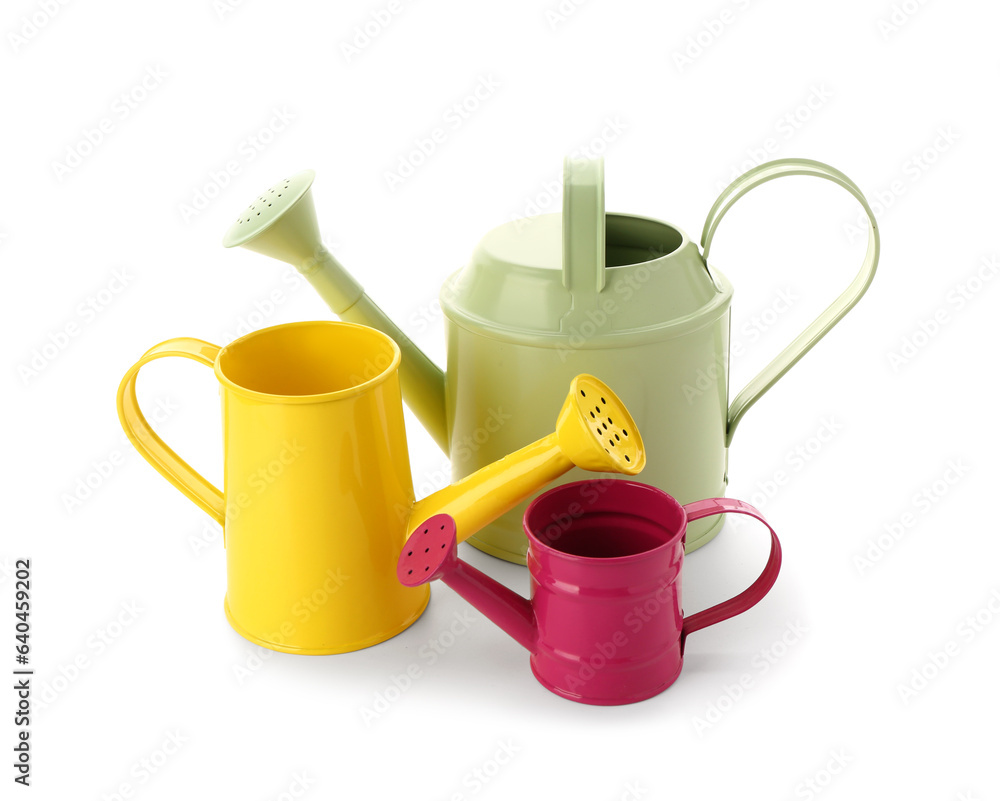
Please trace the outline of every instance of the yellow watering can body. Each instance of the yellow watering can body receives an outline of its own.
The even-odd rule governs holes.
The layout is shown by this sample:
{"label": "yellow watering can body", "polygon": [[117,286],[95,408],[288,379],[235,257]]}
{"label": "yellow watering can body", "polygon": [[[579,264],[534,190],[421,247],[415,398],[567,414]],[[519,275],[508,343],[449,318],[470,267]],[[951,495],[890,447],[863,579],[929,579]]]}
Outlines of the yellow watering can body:
{"label": "yellow watering can body", "polygon": [[223,417],[226,421],[227,572],[228,584],[226,612],[233,627],[247,638],[271,648],[306,653],[332,653],[362,648],[392,637],[419,617],[430,596],[395,591],[385,568],[396,560],[404,539],[407,516],[400,517],[400,510],[409,510],[414,500],[405,436],[398,375],[394,368],[376,384],[342,397],[303,403],[263,400],[229,388],[222,389]]}
{"label": "yellow watering can body", "polygon": [[[585,392],[618,401],[596,378],[578,377],[560,415],[556,432],[417,503],[414,498],[405,433],[399,376],[400,350],[389,336],[364,326],[335,322],[306,322],[261,329],[222,348],[194,339],[174,339],[152,348],[125,374],[118,391],[119,417],[133,445],[157,470],[223,526],[227,558],[226,614],[233,628],[245,638],[274,650],[306,654],[329,654],[361,649],[394,636],[419,618],[429,599],[428,587],[404,588],[395,577],[396,563],[415,521],[444,510],[461,522],[467,537],[576,464],[594,470],[638,473],[645,461],[638,431],[629,447],[605,448],[584,423]],[[182,460],[153,431],[139,409],[135,381],[142,366],[164,356],[182,356],[213,367],[221,386],[224,452],[224,492],[219,491]],[[608,412],[635,428],[623,407]]]}
{"label": "yellow watering can body", "polygon": [[[392,571],[404,540],[409,511],[414,500],[408,460],[398,375],[399,350],[384,336],[363,327],[300,323],[252,334],[222,349],[196,340],[173,340],[149,351],[126,376],[119,391],[119,408],[124,428],[139,451],[173,483],[223,525],[227,557],[226,615],[234,628],[247,639],[274,650],[314,655],[359,649],[392,637],[418,618],[428,602],[429,592],[398,591]],[[217,491],[171,452],[147,426],[135,399],[135,374],[148,361],[170,355],[190,357],[214,368],[221,387],[225,463],[223,494]],[[330,359],[331,345],[341,356]]]}

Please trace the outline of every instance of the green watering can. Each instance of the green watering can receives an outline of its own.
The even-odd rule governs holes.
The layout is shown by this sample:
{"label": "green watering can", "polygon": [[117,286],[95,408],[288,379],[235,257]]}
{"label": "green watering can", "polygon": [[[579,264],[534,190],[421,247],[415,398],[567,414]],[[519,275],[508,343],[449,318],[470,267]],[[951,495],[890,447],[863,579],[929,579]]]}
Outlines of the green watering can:
{"label": "green watering can", "polygon": [[[226,233],[224,246],[242,246],[295,265],[342,319],[375,327],[392,337],[402,349],[401,379],[405,401],[451,460],[453,479],[460,479],[547,434],[570,380],[579,373],[592,373],[616,389],[642,431],[649,456],[642,479],[685,503],[726,494],[728,450],[735,430],[746,411],[856,304],[872,282],[879,256],[879,235],[874,215],[859,188],[840,171],[812,160],[786,159],[762,164],[739,177],[721,194],[708,215],[699,246],[676,226],[646,217],[605,213],[603,160],[565,160],[563,212],[511,221],[492,230],[480,241],[468,265],[447,279],[439,295],[446,322],[448,370],[445,374],[368,298],[361,286],[322,245],[310,190],[315,173],[306,170],[278,183],[259,196]],[[763,182],[789,175],[809,175],[839,183],[859,201],[870,220],[868,247],[861,270],[844,292],[729,403],[729,355],[732,285],[708,260],[712,240],[723,216],[740,197]],[[521,523],[527,500],[468,540],[476,548],[511,562],[524,563],[527,543]],[[691,524],[685,545],[689,552],[710,540],[723,524],[721,515]],[[575,468],[562,481],[578,481],[585,475]]]}

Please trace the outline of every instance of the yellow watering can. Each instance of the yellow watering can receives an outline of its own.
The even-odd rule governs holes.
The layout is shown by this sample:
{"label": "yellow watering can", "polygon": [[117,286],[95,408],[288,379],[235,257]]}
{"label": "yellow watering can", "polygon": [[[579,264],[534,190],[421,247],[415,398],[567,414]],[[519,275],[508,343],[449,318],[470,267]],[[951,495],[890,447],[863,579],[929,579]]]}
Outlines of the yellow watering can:
{"label": "yellow watering can", "polygon": [[[245,638],[271,649],[291,653],[324,654],[357,650],[388,639],[415,622],[429,601],[428,586],[404,587],[395,579],[396,562],[413,527],[430,516],[445,513],[458,520],[463,540],[575,465],[591,471],[637,474],[646,463],[641,437],[626,409],[608,387],[589,374],[575,377],[553,433],[421,500],[415,501],[405,436],[399,375],[400,349],[389,336],[366,326],[332,321],[295,323],[258,330],[221,348],[198,339],[178,338],[154,346],[126,373],[118,389],[117,404],[122,426],[135,447],[160,473],[224,527],[228,577],[225,610],[232,627]],[[177,355],[213,367],[221,388],[224,447],[224,493],[220,491],[177,456],[154,432],[142,414],[136,396],[137,371],[152,360]]]}

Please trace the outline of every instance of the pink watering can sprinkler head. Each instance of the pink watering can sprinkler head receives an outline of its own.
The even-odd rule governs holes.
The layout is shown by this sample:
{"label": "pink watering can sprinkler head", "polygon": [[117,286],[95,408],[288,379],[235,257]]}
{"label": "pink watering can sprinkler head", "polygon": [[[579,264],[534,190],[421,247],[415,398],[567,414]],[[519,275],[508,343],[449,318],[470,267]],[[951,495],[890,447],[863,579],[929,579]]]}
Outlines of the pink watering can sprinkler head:
{"label": "pink watering can sprinkler head", "polygon": [[457,523],[449,514],[438,514],[424,521],[410,537],[399,559],[397,570],[397,577],[404,586],[415,587],[440,578],[457,568],[458,558]]}
{"label": "pink watering can sprinkler head", "polygon": [[[775,583],[782,558],[777,536],[757,510],[744,502],[728,499],[710,499],[683,506],[655,487],[621,479],[598,479],[562,485],[538,497],[525,514],[525,529],[529,539],[528,564],[531,575],[531,601],[512,591],[457,557],[460,524],[445,513],[427,518],[408,539],[397,564],[397,578],[404,586],[415,587],[440,578],[529,651],[532,671],[543,686],[562,697],[589,704],[610,705],[630,703],[654,696],[675,681],[681,669],[686,638],[689,633],[742,613],[759,602]],[[765,524],[771,534],[771,550],[765,569],[750,587],[732,599],[685,618],[681,606],[680,579],[687,522],[727,512],[751,516]]]}

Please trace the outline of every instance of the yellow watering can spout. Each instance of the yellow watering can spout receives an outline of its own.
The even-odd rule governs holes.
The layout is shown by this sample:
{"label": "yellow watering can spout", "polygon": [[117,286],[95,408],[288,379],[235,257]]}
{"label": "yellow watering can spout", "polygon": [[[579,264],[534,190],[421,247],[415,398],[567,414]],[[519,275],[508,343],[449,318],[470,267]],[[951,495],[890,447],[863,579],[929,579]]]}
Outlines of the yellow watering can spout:
{"label": "yellow watering can spout", "polygon": [[575,377],[556,421],[556,431],[414,504],[407,527],[408,538],[426,519],[445,513],[456,521],[459,541],[467,539],[545,485],[577,466],[590,471],[635,475],[643,469],[646,458],[641,436],[623,403],[603,382],[591,375],[582,374]]}
{"label": "yellow watering can spout", "polygon": [[385,333],[397,343],[401,351],[400,378],[404,400],[443,451],[449,451],[445,403],[445,373],[415,345],[367,295],[362,287],[331,254],[322,242],[311,193],[315,172],[305,170],[277,183],[256,198],[230,227],[222,240],[225,247],[239,246],[291,264],[307,279],[335,313],[344,321],[363,324]]}

